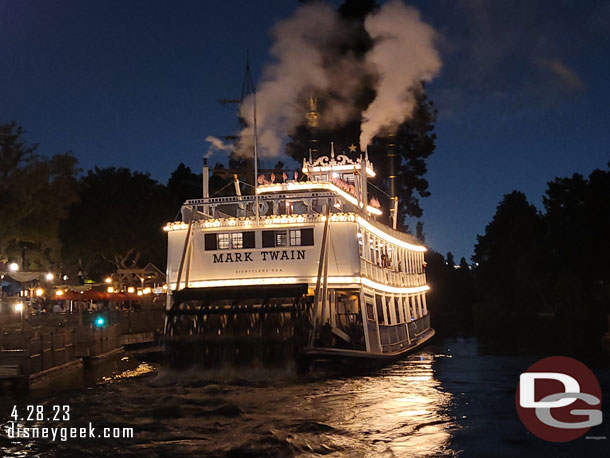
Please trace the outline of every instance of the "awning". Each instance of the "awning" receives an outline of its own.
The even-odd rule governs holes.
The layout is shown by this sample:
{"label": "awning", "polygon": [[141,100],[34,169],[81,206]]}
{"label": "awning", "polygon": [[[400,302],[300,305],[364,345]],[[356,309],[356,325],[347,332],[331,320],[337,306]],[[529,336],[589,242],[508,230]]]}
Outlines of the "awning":
{"label": "awning", "polygon": [[30,282],[36,280],[41,281],[44,277],[45,273],[37,272],[9,272],[5,275],[20,283],[25,283]]}

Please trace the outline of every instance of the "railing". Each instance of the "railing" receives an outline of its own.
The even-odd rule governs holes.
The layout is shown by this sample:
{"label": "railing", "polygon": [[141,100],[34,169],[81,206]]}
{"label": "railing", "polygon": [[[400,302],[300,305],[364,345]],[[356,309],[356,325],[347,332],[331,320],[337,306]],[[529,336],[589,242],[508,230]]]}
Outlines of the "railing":
{"label": "railing", "polygon": [[407,347],[415,341],[419,340],[420,336],[430,328],[430,318],[429,314],[421,318],[407,323],[402,323],[391,325],[379,325],[380,341],[383,353],[390,353],[395,352]]}
{"label": "railing", "polygon": [[423,317],[414,321],[408,322],[408,327],[409,335],[412,340],[416,339],[428,329],[430,328],[430,315],[428,314]]}
{"label": "railing", "polygon": [[[285,193],[263,194],[258,196],[259,208],[259,216],[271,216],[281,214],[301,214],[302,216],[322,214],[324,205],[330,200],[340,203],[342,207],[351,211],[360,211],[360,209],[348,202],[336,193],[328,191],[312,191],[302,192],[296,191],[292,193]],[[193,220],[206,220],[220,218],[247,218],[252,217],[256,214],[255,203],[255,196],[251,195],[235,196],[187,200],[182,207],[182,221],[187,222]],[[331,211],[336,212],[345,211],[332,206]]]}
{"label": "railing", "polygon": [[426,284],[425,274],[421,273],[414,274],[394,271],[388,268],[381,267],[361,257],[361,276],[362,276],[379,283],[399,287],[413,287],[422,286]]}

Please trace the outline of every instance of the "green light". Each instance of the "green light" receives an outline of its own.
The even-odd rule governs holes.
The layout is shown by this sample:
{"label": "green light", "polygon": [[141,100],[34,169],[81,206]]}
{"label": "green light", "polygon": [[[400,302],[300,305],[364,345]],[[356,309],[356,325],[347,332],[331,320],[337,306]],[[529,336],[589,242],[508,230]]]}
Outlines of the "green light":
{"label": "green light", "polygon": [[102,317],[98,317],[95,321],[95,325],[98,327],[102,327],[105,323],[105,319]]}

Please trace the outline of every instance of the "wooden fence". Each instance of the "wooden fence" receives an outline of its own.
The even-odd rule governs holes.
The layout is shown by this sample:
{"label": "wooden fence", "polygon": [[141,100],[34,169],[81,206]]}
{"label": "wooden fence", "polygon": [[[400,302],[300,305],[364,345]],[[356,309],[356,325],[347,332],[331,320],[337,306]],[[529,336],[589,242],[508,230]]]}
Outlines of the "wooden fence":
{"label": "wooden fence", "polygon": [[6,378],[17,377],[26,377],[68,364],[76,360],[74,340],[75,330],[64,330],[59,332],[46,332],[30,336],[22,335],[13,336],[9,339],[3,335],[2,344],[2,350],[0,350],[0,377]]}

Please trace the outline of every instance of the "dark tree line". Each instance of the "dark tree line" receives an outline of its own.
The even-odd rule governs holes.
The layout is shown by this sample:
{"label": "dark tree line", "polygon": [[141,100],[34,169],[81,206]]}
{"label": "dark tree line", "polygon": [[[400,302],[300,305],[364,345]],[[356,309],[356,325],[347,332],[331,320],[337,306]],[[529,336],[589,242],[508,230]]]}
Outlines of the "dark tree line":
{"label": "dark tree line", "polygon": [[505,195],[484,234],[478,236],[473,262],[478,263],[474,276],[480,300],[474,310],[475,321],[482,332],[492,338],[503,336],[507,338],[553,342],[568,351],[577,348],[599,347],[599,340],[607,329],[610,307],[610,170],[596,169],[587,177],[578,174],[565,178],[557,178],[549,183],[543,199],[543,209],[539,212],[519,190]]}
{"label": "dark tree line", "polygon": [[[150,261],[164,270],[166,255],[166,239],[161,227],[167,222],[177,219],[181,204],[187,199],[202,197],[202,176],[183,164],[179,165],[164,185],[147,174],[123,168],[96,168],[84,174],[78,169],[76,159],[71,153],[59,154],[47,159],[36,154],[36,145],[28,146],[23,141],[23,129],[14,123],[0,125],[0,263],[18,262],[22,270],[65,272],[74,275],[80,269],[90,278],[97,279],[118,268],[142,267]],[[212,195],[231,181],[214,172],[209,181]]]}

